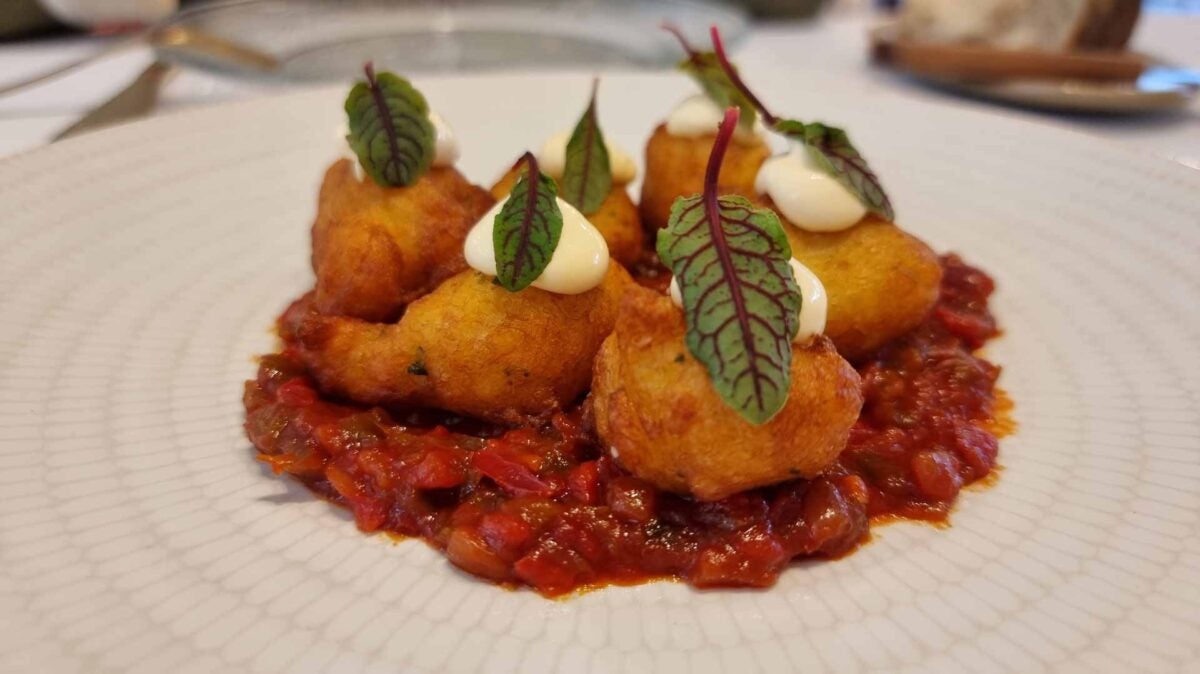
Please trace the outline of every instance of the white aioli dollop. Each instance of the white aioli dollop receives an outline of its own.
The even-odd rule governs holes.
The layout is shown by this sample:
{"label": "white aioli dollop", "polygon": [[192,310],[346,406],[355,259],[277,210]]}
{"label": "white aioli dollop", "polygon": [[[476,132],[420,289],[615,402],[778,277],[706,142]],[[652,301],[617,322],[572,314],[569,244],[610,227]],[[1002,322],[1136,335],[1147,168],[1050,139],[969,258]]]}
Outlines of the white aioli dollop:
{"label": "white aioli dollop", "polygon": [[780,213],[792,224],[801,229],[816,232],[830,232],[844,230],[858,223],[866,213],[866,209],[859,199],[833,177],[821,169],[811,155],[811,150],[803,145],[793,142],[788,153],[768,158],[758,172],[755,182],[756,192],[769,196]]}
{"label": "white aioli dollop", "polygon": [[[724,117],[724,110],[704,94],[696,94],[684,100],[675,107],[667,117],[666,126],[667,133],[672,136],[691,138],[709,135],[715,135]],[[766,132],[760,119],[756,119],[752,130],[747,130],[740,125],[735,129],[734,138],[743,141],[750,141],[761,137]]]}
{"label": "white aioli dollop", "polygon": [[[540,169],[557,180],[561,178],[565,169],[566,149],[570,139],[570,132],[565,131],[556,134],[547,139],[537,154]],[[635,179],[637,175],[637,166],[632,156],[621,148],[605,138],[605,145],[608,152],[611,172],[614,183],[625,184]]]}
{"label": "white aioli dollop", "polygon": [[[598,230],[576,209],[561,198],[555,198],[563,217],[563,224],[559,242],[548,264],[539,277],[532,282],[532,286],[558,294],[579,294],[597,287],[603,280],[608,269],[610,256],[605,240]],[[495,250],[493,243],[494,222],[507,200],[498,203],[475,224],[467,235],[464,245],[464,255],[469,266],[482,273],[492,276],[496,274]]]}
{"label": "white aioli dollop", "polygon": [[[790,262],[791,269],[802,296],[798,330],[794,341],[798,343],[808,342],[812,337],[823,333],[827,319],[828,303],[826,292],[822,283],[814,273],[800,262],[793,258]],[[669,294],[674,304],[682,309],[681,289],[673,276],[669,288]]]}
{"label": "white aioli dollop", "polygon": [[431,110],[427,116],[434,128],[436,133],[435,148],[435,154],[432,164],[439,167],[452,166],[460,155],[460,148],[456,136],[451,128],[440,115]]}
{"label": "white aioli dollop", "polygon": [[[427,116],[435,131],[435,150],[432,165],[439,167],[453,166],[460,155],[460,149],[456,136],[451,128],[440,115],[431,110]],[[360,181],[365,180],[365,174],[354,151],[347,145],[344,153],[345,157],[351,160],[355,177]],[[339,138],[344,140],[349,134],[348,126],[343,125],[339,131]]]}

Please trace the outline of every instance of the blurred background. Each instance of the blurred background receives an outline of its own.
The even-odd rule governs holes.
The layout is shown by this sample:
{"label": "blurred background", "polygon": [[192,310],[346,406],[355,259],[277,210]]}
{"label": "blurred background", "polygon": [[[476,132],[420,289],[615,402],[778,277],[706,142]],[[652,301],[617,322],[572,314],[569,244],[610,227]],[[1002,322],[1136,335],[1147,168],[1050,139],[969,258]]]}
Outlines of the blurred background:
{"label": "blurred background", "polygon": [[[742,67],[835,78],[846,86],[884,89],[939,105],[989,109],[1060,125],[1140,147],[1200,170],[1200,74],[1200,0],[1145,0],[1116,0],[1124,14],[1102,15],[1110,0],[765,0],[525,0],[239,0],[216,2],[180,0],[0,0],[0,158],[115,123],[195,106],[266,95],[353,78],[365,57],[407,74],[562,69],[601,71],[670,68],[679,57],[678,47],[657,25],[666,18],[676,23],[699,45],[707,45],[706,26],[720,24]],[[1075,27],[1089,21],[1092,38],[1077,37]],[[1045,10],[1057,3],[1065,12],[1080,12],[1063,18]]]}

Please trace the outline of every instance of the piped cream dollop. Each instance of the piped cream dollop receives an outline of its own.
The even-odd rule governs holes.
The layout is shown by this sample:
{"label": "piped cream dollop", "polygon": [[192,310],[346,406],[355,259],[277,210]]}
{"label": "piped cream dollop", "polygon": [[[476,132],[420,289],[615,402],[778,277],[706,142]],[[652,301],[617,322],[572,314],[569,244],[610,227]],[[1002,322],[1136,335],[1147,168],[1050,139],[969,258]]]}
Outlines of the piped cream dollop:
{"label": "piped cream dollop", "polygon": [[452,129],[440,115],[431,110],[427,116],[434,128],[436,136],[435,145],[435,154],[432,164],[439,167],[452,166],[460,156],[460,149],[457,138]]}
{"label": "piped cream dollop", "polygon": [[[724,117],[724,110],[705,94],[696,94],[684,100],[675,107],[667,117],[666,126],[667,133],[672,136],[691,138],[715,134]],[[765,131],[760,119],[756,119],[752,130],[748,130],[739,125],[735,131],[734,138],[743,142],[755,140],[762,137]]]}
{"label": "piped cream dollop", "polygon": [[790,223],[801,229],[816,232],[830,232],[844,230],[858,223],[868,211],[858,198],[832,176],[822,170],[811,155],[812,150],[801,144],[792,142],[788,153],[767,158],[756,176],[755,188],[758,193],[769,196],[777,209]]}
{"label": "piped cream dollop", "polygon": [[[548,264],[539,277],[532,282],[532,286],[554,293],[570,295],[583,293],[600,285],[606,275],[610,258],[607,243],[595,226],[575,208],[561,198],[555,198],[562,213],[563,224],[559,242]],[[464,243],[464,256],[469,266],[482,273],[493,276],[497,273],[493,241],[494,221],[507,201],[500,201],[472,227]]]}
{"label": "piped cream dollop", "polygon": [[[435,148],[432,166],[440,167],[453,166],[461,154],[457,138],[452,129],[439,114],[431,110],[427,116],[435,131]],[[355,177],[360,181],[365,179],[365,174],[354,151],[347,145],[343,156],[351,160]],[[349,126],[343,125],[339,131],[339,138],[343,140],[349,135]]]}
{"label": "piped cream dollop", "polygon": [[[819,278],[809,269],[800,262],[793,258],[790,262],[791,269],[802,296],[798,330],[794,342],[805,343],[815,336],[824,333],[828,310],[828,301],[825,289]],[[680,288],[676,279],[672,277],[668,292],[674,304],[681,308],[683,304]]]}
{"label": "piped cream dollop", "polygon": [[[537,154],[540,169],[557,180],[561,178],[565,169],[566,149],[570,139],[570,132],[565,131],[556,134],[547,139]],[[621,148],[605,138],[605,145],[608,151],[611,172],[614,182],[618,184],[627,184],[637,177],[637,166],[632,156]]]}

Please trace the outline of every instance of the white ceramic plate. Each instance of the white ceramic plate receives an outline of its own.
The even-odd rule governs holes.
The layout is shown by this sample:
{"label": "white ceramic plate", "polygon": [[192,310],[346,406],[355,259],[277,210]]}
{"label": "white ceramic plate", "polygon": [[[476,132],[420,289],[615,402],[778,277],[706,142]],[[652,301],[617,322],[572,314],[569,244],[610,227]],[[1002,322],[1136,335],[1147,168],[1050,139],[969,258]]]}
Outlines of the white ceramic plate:
{"label": "white ceramic plate", "polygon": [[[874,541],[843,561],[798,564],[770,591],[698,591],[673,582],[607,589],[561,601],[500,589],[458,573],[426,545],[361,535],[345,515],[257,465],[241,432],[240,382],[254,374],[253,355],[271,349],[270,321],[310,280],[307,236],[321,170],[339,151],[342,88],[198,111],[87,135],[0,164],[0,671],[7,672],[737,672],[1200,671],[1200,247],[1200,174],[1158,158],[996,115],[960,112],[830,86],[817,93],[784,73],[756,82],[777,107],[845,123],[884,176],[906,227],[990,270],[1000,282],[994,306],[1008,334],[989,348],[1015,401],[1020,430],[1001,444],[1003,472],[996,487],[965,494],[948,530],[904,522],[877,529]],[[425,79],[418,83],[463,137],[465,172],[484,183],[551,131],[570,126],[587,94],[589,76]],[[638,149],[654,124],[690,86],[679,76],[609,76],[602,86],[600,113],[611,137]]]}

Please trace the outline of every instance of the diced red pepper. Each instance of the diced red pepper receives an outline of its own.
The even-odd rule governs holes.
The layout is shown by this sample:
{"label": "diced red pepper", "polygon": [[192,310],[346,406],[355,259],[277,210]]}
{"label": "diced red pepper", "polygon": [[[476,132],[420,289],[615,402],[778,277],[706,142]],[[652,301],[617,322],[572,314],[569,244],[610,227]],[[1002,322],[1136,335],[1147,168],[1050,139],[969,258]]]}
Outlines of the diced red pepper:
{"label": "diced red pepper", "polygon": [[542,479],[530,469],[501,450],[490,447],[475,453],[473,460],[475,468],[492,480],[505,491],[513,495],[534,495],[548,497],[555,495],[560,488],[550,481]]}
{"label": "diced red pepper", "polygon": [[934,312],[934,316],[952,333],[961,338],[973,349],[978,348],[984,344],[988,338],[993,337],[996,333],[995,323],[990,317],[967,311],[958,310],[945,306],[938,306]]}
{"label": "diced red pepper", "polygon": [[363,449],[354,458],[360,471],[369,476],[380,489],[389,489],[395,484],[397,468],[393,459],[388,453],[377,449]]}
{"label": "diced red pepper", "polygon": [[994,435],[981,428],[969,423],[962,423],[956,429],[956,442],[954,448],[956,454],[969,469],[971,479],[978,479],[987,475],[993,468],[998,450],[998,442]]}
{"label": "diced red pepper", "polygon": [[328,420],[316,427],[313,435],[322,448],[334,456],[349,453],[358,448],[371,447],[381,444],[385,435],[376,418],[368,413],[350,415],[336,420]]}
{"label": "diced red pepper", "polygon": [[301,456],[293,453],[270,455],[261,453],[257,455],[257,459],[267,464],[275,474],[286,472],[298,475],[309,475],[320,474],[324,466],[323,456],[313,453]]}
{"label": "diced red pepper", "polygon": [[856,522],[850,505],[837,487],[829,479],[822,477],[813,481],[804,496],[804,518],[810,528],[811,544],[814,551],[824,548],[832,541],[837,541],[854,534]]}
{"label": "diced red pepper", "polygon": [[515,516],[499,512],[494,512],[484,515],[479,524],[479,532],[490,548],[506,559],[514,559],[521,554],[532,538],[533,530],[526,522]]}
{"label": "diced red pepper", "polygon": [[326,477],[332,487],[345,499],[350,500],[360,497],[361,493],[359,486],[353,476],[337,466],[331,465],[326,468]]}
{"label": "diced red pepper", "polygon": [[276,400],[255,381],[248,381],[244,383],[243,394],[243,404],[248,415],[253,413],[262,407],[273,404]]}
{"label": "diced red pepper", "polygon": [[[538,429],[529,427],[524,427],[511,430],[504,435],[502,440],[495,440],[488,444],[495,446],[506,445],[514,448],[533,447],[542,443],[544,439],[543,435]],[[527,455],[521,458],[528,459],[535,458]]]}
{"label": "diced red pepper", "polygon": [[484,508],[478,503],[468,501],[457,506],[451,515],[450,520],[450,525],[455,527],[474,526],[480,521],[486,512]]}
{"label": "diced red pepper", "polygon": [[285,382],[277,389],[276,396],[280,403],[291,406],[300,407],[308,407],[317,401],[317,394],[304,378],[296,377]]}
{"label": "diced red pepper", "polygon": [[570,440],[578,438],[583,435],[580,421],[561,413],[556,413],[551,418],[551,423],[554,429],[566,440]]}
{"label": "diced red pepper", "polygon": [[582,518],[561,518],[550,532],[550,537],[562,547],[573,551],[589,563],[598,567],[604,567],[612,558],[609,542],[603,535],[604,532],[599,520],[594,520]]}
{"label": "diced red pepper", "polygon": [[490,579],[500,581],[509,579],[511,575],[509,564],[487,545],[484,539],[478,533],[467,528],[457,528],[450,536],[447,544],[446,555],[451,562],[466,571]]}
{"label": "diced red pepper", "polygon": [[554,595],[568,592],[591,579],[594,574],[588,564],[574,551],[562,547],[548,540],[514,563],[513,569],[518,578],[545,594]]}
{"label": "diced red pepper", "polygon": [[632,522],[643,523],[650,521],[656,515],[656,492],[649,484],[631,476],[622,476],[613,479],[608,483],[606,498],[608,504],[614,515],[626,521]]}
{"label": "diced red pepper", "polygon": [[355,516],[357,526],[362,530],[368,532],[378,530],[386,522],[387,508],[385,502],[371,494],[361,486],[353,476],[337,466],[331,465],[326,468],[326,476],[331,486],[346,500]]}
{"label": "diced red pepper", "polygon": [[782,567],[787,563],[789,556],[781,543],[763,528],[754,527],[737,534],[733,539],[723,544],[716,544],[701,551],[688,575],[690,581],[699,587],[734,586],[766,587],[774,584]]}
{"label": "diced red pepper", "polygon": [[437,425],[421,436],[424,439],[434,441],[441,443],[451,443],[455,436],[445,426]]}
{"label": "diced red pepper", "polygon": [[544,497],[532,496],[510,498],[500,505],[500,510],[508,514],[518,517],[528,524],[531,528],[539,530],[547,526],[564,511],[565,506],[558,502]]}
{"label": "diced red pepper", "polygon": [[917,486],[927,498],[943,501],[952,500],[958,493],[962,485],[962,479],[959,474],[957,463],[952,456],[943,451],[938,450],[928,451],[920,451],[912,457],[911,467]]}
{"label": "diced red pepper", "polygon": [[838,482],[840,492],[848,498],[861,506],[867,505],[869,498],[869,493],[865,482],[859,475],[844,475]]}
{"label": "diced red pepper", "polygon": [[413,467],[409,475],[409,480],[412,485],[420,489],[440,489],[458,487],[466,481],[466,475],[460,456],[455,450],[440,448],[435,448],[428,451],[420,462]]}
{"label": "diced red pepper", "polygon": [[567,480],[570,495],[582,503],[590,505],[598,504],[601,499],[600,468],[597,461],[589,461],[576,466],[569,474]]}

